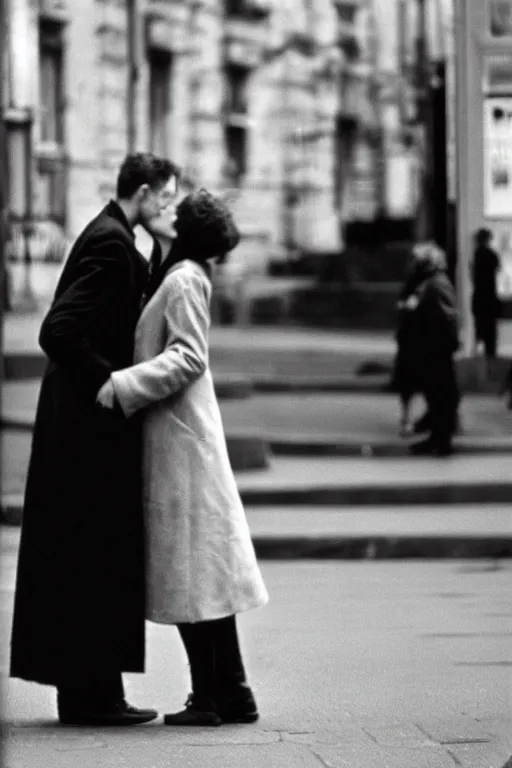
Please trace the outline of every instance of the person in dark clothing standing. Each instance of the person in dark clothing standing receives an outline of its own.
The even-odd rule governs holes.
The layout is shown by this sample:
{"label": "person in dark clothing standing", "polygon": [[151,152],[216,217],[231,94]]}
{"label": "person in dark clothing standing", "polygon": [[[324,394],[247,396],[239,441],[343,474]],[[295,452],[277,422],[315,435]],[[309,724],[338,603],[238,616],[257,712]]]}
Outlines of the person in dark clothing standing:
{"label": "person in dark clothing standing", "polygon": [[401,408],[400,429],[402,436],[408,436],[414,432],[414,426],[410,421],[410,410],[412,398],[420,391],[417,356],[419,352],[412,322],[413,312],[417,305],[417,299],[416,292],[423,279],[422,271],[414,260],[407,274],[397,302],[398,318],[396,337],[397,348],[390,387],[392,391],[396,391],[399,395]]}
{"label": "person in dark clothing standing", "polygon": [[440,456],[449,455],[452,451],[452,440],[456,427],[457,408],[460,398],[453,357],[459,345],[458,332],[458,318],[453,287],[446,273],[446,261],[444,252],[433,243],[425,243],[415,247],[415,256],[423,277],[417,291],[417,305],[411,316],[411,331],[416,347],[422,353],[417,355],[418,373],[421,391],[427,403],[430,434],[427,438],[410,446],[411,453],[418,455],[434,454]]}
{"label": "person in dark clothing standing", "polygon": [[472,303],[472,311],[474,316],[476,341],[483,343],[485,355],[488,359],[496,357],[497,349],[497,329],[500,310],[500,303],[497,293],[497,274],[500,268],[500,259],[495,250],[491,248],[492,232],[487,229],[479,229],[475,236],[475,248],[472,269],[473,288]]}
{"label": "person in dark clothing standing", "polygon": [[[398,319],[396,336],[397,348],[390,385],[390,390],[398,393],[401,407],[400,432],[403,437],[431,432],[431,420],[428,408],[424,412],[416,421],[411,422],[410,417],[411,402],[414,396],[422,393],[422,386],[420,376],[422,361],[422,349],[417,337],[414,310],[418,307],[419,291],[425,279],[426,270],[425,261],[420,250],[418,258],[414,258],[402,286],[397,304]],[[455,423],[456,431],[460,429],[460,422],[458,412],[459,398],[456,405]]]}
{"label": "person in dark clothing standing", "polygon": [[67,259],[50,309],[42,324],[39,342],[49,359],[40,392],[25,495],[12,630],[10,676],[56,687],[59,719],[62,724],[87,725],[125,725],[150,721],[157,716],[157,711],[137,709],[126,702],[121,672],[144,672],[145,655],[144,541],[141,490],[140,431],[136,420],[126,420],[120,406],[109,410],[98,403],[99,394],[112,372],[132,364],[135,331],[148,281],[148,265],[135,246],[134,225],[146,225],[172,203],[177,193],[179,171],[170,161],[143,153],[127,156],[118,175],[116,200],[112,200],[78,237]]}

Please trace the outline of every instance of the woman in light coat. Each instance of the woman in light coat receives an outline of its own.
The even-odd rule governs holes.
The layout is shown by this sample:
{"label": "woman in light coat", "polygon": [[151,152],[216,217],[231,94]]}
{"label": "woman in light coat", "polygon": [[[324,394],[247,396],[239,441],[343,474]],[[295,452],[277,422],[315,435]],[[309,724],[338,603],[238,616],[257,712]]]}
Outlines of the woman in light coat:
{"label": "woman in light coat", "polygon": [[177,625],[189,659],[193,689],[182,712],[165,716],[166,725],[219,725],[225,722],[254,722],[258,717],[255,700],[247,682],[238,642],[235,614],[264,605],[269,598],[257,563],[248,525],[229,461],[223,427],[208,361],[211,285],[209,259],[222,260],[239,242],[239,233],[226,206],[204,189],[184,197],[176,212],[168,212],[153,222],[152,233],[163,252],[164,262],[154,277],[154,291],[136,327],[135,365],[112,374],[114,393],[127,417],[143,409],[143,477],[147,546],[147,619],[159,623]]}

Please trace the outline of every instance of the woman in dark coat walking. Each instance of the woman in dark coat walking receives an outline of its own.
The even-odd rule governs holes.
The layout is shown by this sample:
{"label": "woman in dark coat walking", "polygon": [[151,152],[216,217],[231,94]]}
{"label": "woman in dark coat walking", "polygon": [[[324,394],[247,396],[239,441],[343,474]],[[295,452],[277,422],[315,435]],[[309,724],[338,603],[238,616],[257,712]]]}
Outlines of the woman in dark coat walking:
{"label": "woman in dark coat walking", "polygon": [[417,289],[417,304],[411,316],[411,331],[413,342],[420,352],[417,357],[420,390],[426,400],[429,417],[429,437],[410,446],[410,452],[417,455],[432,454],[445,457],[452,452],[452,439],[456,429],[457,409],[460,398],[453,356],[459,346],[458,331],[458,317],[454,290],[446,272],[446,260],[444,252],[434,243],[428,242],[415,247],[415,257],[423,278]]}
{"label": "woman in dark coat walking", "polygon": [[125,703],[121,672],[144,672],[145,643],[144,562],[143,524],[140,491],[140,438],[137,422],[124,419],[121,409],[104,409],[96,402],[99,391],[112,372],[132,363],[134,335],[148,278],[148,266],[134,245],[133,225],[148,222],[169,204],[176,189],[176,169],[169,161],[142,154],[127,157],[119,173],[116,201],[111,201],[78,238],[67,260],[50,309],[41,327],[40,344],[49,359],[39,398],[24,504],[12,633],[11,676],[58,687],[59,717],[62,723],[115,725],[149,721],[158,715],[154,710],[138,710]]}

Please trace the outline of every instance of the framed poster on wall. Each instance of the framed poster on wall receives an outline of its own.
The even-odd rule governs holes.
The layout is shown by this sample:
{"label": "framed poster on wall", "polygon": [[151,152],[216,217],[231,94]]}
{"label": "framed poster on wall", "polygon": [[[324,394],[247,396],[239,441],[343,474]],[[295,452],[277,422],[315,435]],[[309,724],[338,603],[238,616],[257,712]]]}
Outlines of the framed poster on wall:
{"label": "framed poster on wall", "polygon": [[512,218],[512,96],[501,95],[485,96],[483,104],[483,135],[484,141],[483,154],[484,216],[490,218]]}

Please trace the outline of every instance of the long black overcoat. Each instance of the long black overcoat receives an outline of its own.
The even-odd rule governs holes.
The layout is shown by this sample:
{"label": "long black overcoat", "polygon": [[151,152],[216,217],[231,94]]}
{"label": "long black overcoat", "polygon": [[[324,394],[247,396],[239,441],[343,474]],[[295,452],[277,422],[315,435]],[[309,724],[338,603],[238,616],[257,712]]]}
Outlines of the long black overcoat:
{"label": "long black overcoat", "polygon": [[53,302],[40,330],[40,344],[50,360],[40,390],[24,504],[12,634],[10,675],[50,685],[101,676],[105,670],[144,672],[144,542],[140,491],[139,430],[137,421],[124,419],[120,408],[112,411],[95,404],[97,393],[112,371],[132,364],[135,329],[148,276],[147,264],[135,247],[133,233],[120,207],[112,200],[78,238],[65,264]]}

